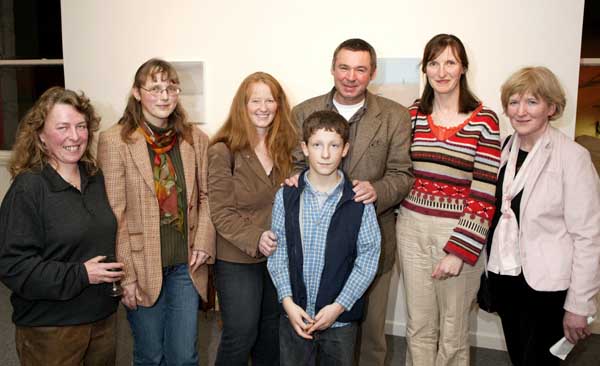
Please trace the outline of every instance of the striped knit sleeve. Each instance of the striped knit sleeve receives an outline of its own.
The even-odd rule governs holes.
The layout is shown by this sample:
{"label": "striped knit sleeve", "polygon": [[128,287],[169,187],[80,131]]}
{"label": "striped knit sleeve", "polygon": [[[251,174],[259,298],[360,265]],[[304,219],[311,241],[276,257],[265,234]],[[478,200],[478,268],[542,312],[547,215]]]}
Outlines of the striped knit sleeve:
{"label": "striped knit sleeve", "polygon": [[475,264],[485,244],[490,226],[495,210],[495,194],[497,175],[500,159],[500,144],[498,119],[495,113],[489,109],[483,108],[471,122],[471,133],[478,133],[478,137],[473,166],[472,180],[469,194],[465,200],[464,208],[458,223],[444,249],[448,253],[452,253],[471,265]]}

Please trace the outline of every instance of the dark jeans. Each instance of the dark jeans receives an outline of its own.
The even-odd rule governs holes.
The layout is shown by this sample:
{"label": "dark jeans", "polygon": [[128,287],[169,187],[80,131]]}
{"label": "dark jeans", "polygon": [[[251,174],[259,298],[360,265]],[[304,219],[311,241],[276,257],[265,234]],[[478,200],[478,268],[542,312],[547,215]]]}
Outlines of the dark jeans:
{"label": "dark jeans", "polygon": [[254,264],[247,264],[235,263],[217,260],[215,264],[215,280],[223,324],[223,328],[215,365],[220,366],[233,366],[240,365],[247,366],[250,357],[254,366],[279,365],[279,347],[278,322],[280,311],[276,290],[267,271],[266,262]]}
{"label": "dark jeans", "polygon": [[560,359],[554,356],[549,352],[549,348],[564,336],[562,324],[564,313],[563,307],[566,297],[566,291],[554,291],[550,292],[536,291],[529,286],[524,278],[522,273],[518,276],[512,276],[498,275],[488,271],[493,300],[497,305],[498,313],[501,319],[503,329],[509,355],[514,366],[551,366],[560,364]]}
{"label": "dark jeans", "polygon": [[307,340],[297,335],[286,316],[282,315],[280,318],[280,344],[281,366],[352,366],[354,359],[354,349],[358,332],[358,324],[354,322],[347,326],[335,328],[329,328],[323,331],[315,332],[312,340]]}

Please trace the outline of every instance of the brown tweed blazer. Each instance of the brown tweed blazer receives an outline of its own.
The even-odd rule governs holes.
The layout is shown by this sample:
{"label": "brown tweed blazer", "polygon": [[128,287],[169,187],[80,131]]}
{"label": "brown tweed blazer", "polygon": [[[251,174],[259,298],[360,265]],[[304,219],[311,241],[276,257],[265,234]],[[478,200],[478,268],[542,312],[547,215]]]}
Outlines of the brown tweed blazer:
{"label": "brown tweed blazer", "polygon": [[[146,141],[137,131],[132,134],[132,143],[126,143],[120,138],[121,125],[115,125],[100,134],[97,157],[99,165],[104,174],[108,198],[118,222],[118,228],[116,244],[117,259],[125,264],[125,277],[121,283],[126,284],[137,282],[142,300],[139,305],[148,306],[154,304],[160,294],[162,283],[162,271],[158,203],[156,198],[150,160]],[[207,159],[208,137],[195,126],[193,132],[193,146],[184,140],[180,140],[180,150],[185,176],[188,213],[188,236],[189,248],[202,250],[210,255],[208,262],[213,264],[215,256],[215,231],[210,218],[207,191]],[[206,300],[208,271],[207,265],[201,265],[198,270],[191,274],[191,279],[202,298]]]}
{"label": "brown tweed blazer", "polygon": [[[395,219],[394,210],[400,202],[408,193],[414,181],[412,170],[412,164],[409,154],[411,139],[410,117],[407,109],[399,104],[389,99],[375,95],[367,91],[366,95],[367,105],[367,110],[360,120],[354,141],[350,141],[350,161],[349,168],[346,172],[351,179],[370,181],[377,193],[378,198],[375,205],[382,236],[381,254],[378,273],[383,273],[392,269],[395,261],[396,253]],[[294,107],[292,113],[301,137],[303,121],[312,113],[321,110],[335,110],[331,101],[333,92],[309,99]],[[299,147],[293,154],[296,169],[299,170],[307,164]]]}

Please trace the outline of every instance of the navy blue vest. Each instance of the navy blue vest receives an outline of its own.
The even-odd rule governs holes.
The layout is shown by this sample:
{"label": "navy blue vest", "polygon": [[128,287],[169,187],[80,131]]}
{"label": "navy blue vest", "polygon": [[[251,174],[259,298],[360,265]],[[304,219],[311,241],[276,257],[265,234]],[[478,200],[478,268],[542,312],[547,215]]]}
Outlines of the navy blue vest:
{"label": "navy blue vest", "polygon": [[[338,203],[331,219],[327,234],[324,266],[321,277],[315,308],[316,314],[325,306],[333,303],[343,288],[353,268],[357,253],[357,242],[365,204],[353,202],[354,193],[350,179],[345,175],[342,197]],[[293,302],[306,310],[307,294],[303,276],[303,255],[299,219],[300,197],[306,185],[304,178],[305,170],[299,177],[298,188],[285,186],[283,193],[283,200],[285,211],[285,227]],[[338,317],[337,321],[342,322],[358,321],[363,317],[364,301],[362,296],[349,311],[345,311]]]}

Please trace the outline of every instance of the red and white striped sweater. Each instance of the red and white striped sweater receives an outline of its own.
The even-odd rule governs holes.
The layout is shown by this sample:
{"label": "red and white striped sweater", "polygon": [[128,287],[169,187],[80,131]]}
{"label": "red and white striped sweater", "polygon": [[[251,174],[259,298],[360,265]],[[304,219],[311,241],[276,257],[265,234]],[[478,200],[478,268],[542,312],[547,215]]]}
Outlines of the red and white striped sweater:
{"label": "red and white striped sweater", "polygon": [[460,219],[444,249],[445,251],[456,255],[471,265],[475,264],[484,245],[495,209],[495,199],[496,179],[500,158],[499,123],[495,113],[481,105],[474,111],[465,122],[456,128],[446,129],[434,125],[430,115],[425,115],[418,112],[418,102],[409,108],[413,130],[413,140],[411,148],[411,156],[414,168],[415,182],[409,194],[402,203],[403,207],[420,213],[433,216]]}

